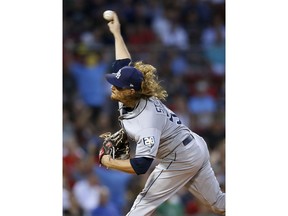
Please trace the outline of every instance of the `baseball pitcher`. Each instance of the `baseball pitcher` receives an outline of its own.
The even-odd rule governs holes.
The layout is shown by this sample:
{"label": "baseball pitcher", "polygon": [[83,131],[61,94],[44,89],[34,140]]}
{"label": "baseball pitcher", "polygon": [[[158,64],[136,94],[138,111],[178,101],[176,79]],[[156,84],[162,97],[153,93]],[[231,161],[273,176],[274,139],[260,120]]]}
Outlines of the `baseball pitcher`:
{"label": "baseball pitcher", "polygon": [[[119,102],[119,108],[120,114],[119,119],[122,129],[114,134],[105,134],[101,136],[104,140],[103,146],[99,153],[99,157],[100,163],[108,168],[114,169],[129,173],[140,175],[146,173],[155,158],[159,159],[159,163],[150,175],[142,191],[137,197],[132,207],[126,216],[142,216],[151,215],[158,206],[168,199],[180,189],[185,186],[191,193],[205,204],[210,207],[213,212],[224,215],[225,213],[225,194],[221,190],[219,184],[211,167],[207,145],[203,138],[190,130],[187,126],[183,125],[181,121],[174,112],[165,106],[161,101],[168,96],[166,90],[162,88],[158,81],[155,68],[151,65],[140,62],[132,63],[130,54],[121,35],[120,24],[116,13],[114,11],[113,19],[108,22],[109,28],[115,39],[115,55],[116,59],[112,67],[114,73],[105,75],[107,80],[112,85],[111,90],[111,99]],[[129,138],[137,144],[134,158],[130,158]]]}

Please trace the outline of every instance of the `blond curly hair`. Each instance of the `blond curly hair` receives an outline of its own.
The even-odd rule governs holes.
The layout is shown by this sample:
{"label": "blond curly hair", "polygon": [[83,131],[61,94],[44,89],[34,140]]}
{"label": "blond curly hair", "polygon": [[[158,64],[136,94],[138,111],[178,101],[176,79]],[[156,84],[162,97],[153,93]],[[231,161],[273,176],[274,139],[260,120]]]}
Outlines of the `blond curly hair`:
{"label": "blond curly hair", "polygon": [[165,100],[168,95],[167,91],[160,85],[160,81],[158,81],[158,77],[156,74],[157,71],[156,68],[149,64],[146,64],[141,61],[138,61],[133,64],[133,66],[144,74],[144,80],[142,83],[141,87],[141,91],[137,92],[135,100],[137,98],[146,98],[146,99],[153,96],[158,98],[160,100]]}

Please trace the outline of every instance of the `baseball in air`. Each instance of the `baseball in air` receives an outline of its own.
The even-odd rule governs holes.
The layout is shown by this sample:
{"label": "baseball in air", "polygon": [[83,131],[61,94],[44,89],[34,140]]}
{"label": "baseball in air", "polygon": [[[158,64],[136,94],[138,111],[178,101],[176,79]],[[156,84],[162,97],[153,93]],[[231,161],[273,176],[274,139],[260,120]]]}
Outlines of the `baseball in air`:
{"label": "baseball in air", "polygon": [[109,21],[113,20],[113,13],[115,13],[111,10],[107,10],[106,11],[105,10],[103,14],[104,20],[105,18],[108,22]]}

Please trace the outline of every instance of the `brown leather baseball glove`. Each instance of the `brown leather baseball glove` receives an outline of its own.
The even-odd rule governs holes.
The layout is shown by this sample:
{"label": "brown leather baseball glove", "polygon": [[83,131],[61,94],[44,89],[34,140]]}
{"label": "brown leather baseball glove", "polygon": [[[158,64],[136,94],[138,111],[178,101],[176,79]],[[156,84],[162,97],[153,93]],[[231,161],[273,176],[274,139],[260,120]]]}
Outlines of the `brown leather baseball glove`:
{"label": "brown leather baseball glove", "polygon": [[121,129],[114,133],[108,132],[104,133],[99,136],[104,139],[103,143],[103,147],[101,149],[99,153],[99,160],[100,164],[102,159],[103,155],[109,155],[114,159],[119,159],[123,160],[131,158],[130,157],[130,149],[128,140],[127,135],[122,127]]}

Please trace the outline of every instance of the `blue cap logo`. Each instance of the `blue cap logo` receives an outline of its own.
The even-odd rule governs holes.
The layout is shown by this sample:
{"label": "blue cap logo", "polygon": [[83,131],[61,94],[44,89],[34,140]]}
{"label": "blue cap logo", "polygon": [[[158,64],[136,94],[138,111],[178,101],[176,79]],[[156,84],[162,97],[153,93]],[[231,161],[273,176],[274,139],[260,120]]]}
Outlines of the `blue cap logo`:
{"label": "blue cap logo", "polygon": [[121,74],[121,69],[116,73],[115,77],[118,79],[120,78]]}
{"label": "blue cap logo", "polygon": [[108,82],[113,85],[117,87],[125,89],[132,88],[136,90],[137,91],[141,90],[141,85],[144,78],[142,72],[131,66],[126,66],[122,68],[116,73],[108,74],[105,75],[105,76]]}

